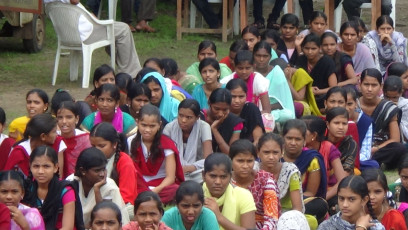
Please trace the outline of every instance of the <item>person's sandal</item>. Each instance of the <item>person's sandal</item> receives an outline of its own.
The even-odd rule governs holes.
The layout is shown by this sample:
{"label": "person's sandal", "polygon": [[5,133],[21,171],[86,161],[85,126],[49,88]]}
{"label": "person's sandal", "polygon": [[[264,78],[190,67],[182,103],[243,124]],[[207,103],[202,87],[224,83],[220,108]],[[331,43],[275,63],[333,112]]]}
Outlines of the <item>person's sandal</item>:
{"label": "person's sandal", "polygon": [[259,21],[257,22],[255,22],[251,25],[254,26],[259,30],[261,30],[265,29],[265,24],[263,22]]}
{"label": "person's sandal", "polygon": [[267,29],[271,29],[278,30],[280,29],[280,24],[279,24],[275,22],[271,21],[267,23]]}
{"label": "person's sandal", "polygon": [[128,24],[130,31],[133,33],[137,31],[135,27],[133,25],[129,24]]}

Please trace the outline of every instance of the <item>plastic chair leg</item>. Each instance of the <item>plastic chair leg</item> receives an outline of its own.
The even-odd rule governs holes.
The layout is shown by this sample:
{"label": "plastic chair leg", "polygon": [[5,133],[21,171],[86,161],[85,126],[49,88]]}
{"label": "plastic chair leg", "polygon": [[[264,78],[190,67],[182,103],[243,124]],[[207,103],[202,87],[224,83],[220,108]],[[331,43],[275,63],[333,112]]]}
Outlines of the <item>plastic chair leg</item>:
{"label": "plastic chair leg", "polygon": [[70,81],[74,81],[78,79],[79,60],[81,53],[81,52],[76,50],[72,50],[70,54]]}
{"label": "plastic chair leg", "polygon": [[88,88],[89,86],[89,79],[91,66],[92,54],[93,50],[86,48],[83,47],[83,75],[82,88]]}
{"label": "plastic chair leg", "polygon": [[197,9],[193,2],[191,0],[190,2],[190,28],[195,28],[196,19],[196,15]]}
{"label": "plastic chair leg", "polygon": [[61,53],[60,42],[58,42],[57,51],[55,61],[53,75],[52,79],[52,83],[53,87],[55,85],[58,72],[59,61]]}
{"label": "plastic chair leg", "polygon": [[111,67],[115,70],[116,63],[115,62],[116,55],[115,52],[115,47],[114,43],[115,45],[114,41],[112,45],[110,45],[110,50],[111,56],[110,54],[111,60]]}

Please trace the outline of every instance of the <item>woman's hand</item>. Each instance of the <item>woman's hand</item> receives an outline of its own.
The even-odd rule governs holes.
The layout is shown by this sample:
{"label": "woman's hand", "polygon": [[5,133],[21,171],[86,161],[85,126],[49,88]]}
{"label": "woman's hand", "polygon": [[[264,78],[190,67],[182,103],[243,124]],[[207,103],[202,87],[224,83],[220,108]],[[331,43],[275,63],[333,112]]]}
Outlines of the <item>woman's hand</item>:
{"label": "woman's hand", "polygon": [[300,48],[305,36],[302,34],[300,34],[296,36],[295,40],[295,44],[296,48]]}
{"label": "woman's hand", "polygon": [[204,202],[204,206],[208,208],[212,211],[213,211],[217,218],[219,218],[217,217],[221,214],[219,208],[219,207],[215,199],[216,198],[210,197],[206,198],[205,198]]}
{"label": "woman's hand", "polygon": [[219,126],[220,125],[222,124],[228,115],[228,114],[229,113],[225,114],[220,118],[214,121],[211,125],[211,129],[217,129]]}
{"label": "woman's hand", "polygon": [[95,189],[93,190],[97,190],[99,191],[101,187],[107,183],[107,173],[105,172],[104,178],[100,181],[94,184],[93,188]]}
{"label": "woman's hand", "polygon": [[12,220],[14,220],[15,221],[17,225],[19,225],[21,229],[26,230],[26,229],[29,230],[30,228],[28,223],[21,211],[16,207],[12,206],[8,206],[8,208],[9,208]]}
{"label": "woman's hand", "polygon": [[382,34],[378,34],[380,38],[380,39],[383,43],[387,43],[392,44],[393,42],[392,38],[391,38],[390,34],[386,33],[380,33]]}
{"label": "woman's hand", "polygon": [[287,80],[290,82],[293,75],[296,71],[298,69],[289,66],[288,67],[284,69],[284,73]]}
{"label": "woman's hand", "polygon": [[315,95],[319,95],[320,91],[320,90],[317,86],[313,86],[312,88],[314,96]]}
{"label": "woman's hand", "polygon": [[367,215],[364,215],[357,219],[356,224],[356,229],[358,229],[358,225],[359,226],[363,226],[362,227],[359,228],[363,229],[361,228],[364,226],[367,229],[375,225],[373,224],[375,223],[370,223],[371,217],[369,214],[365,214]]}
{"label": "woman's hand", "polygon": [[186,166],[182,166],[183,170],[184,175],[185,174],[187,173],[191,173],[195,171],[196,171],[196,167],[193,165],[184,165]]}

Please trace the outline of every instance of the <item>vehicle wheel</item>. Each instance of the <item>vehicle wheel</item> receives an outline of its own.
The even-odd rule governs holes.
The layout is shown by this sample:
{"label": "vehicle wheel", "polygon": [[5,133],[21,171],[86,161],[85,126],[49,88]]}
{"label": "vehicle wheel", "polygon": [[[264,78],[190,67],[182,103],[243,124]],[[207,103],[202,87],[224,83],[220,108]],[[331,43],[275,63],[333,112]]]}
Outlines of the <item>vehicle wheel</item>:
{"label": "vehicle wheel", "polygon": [[23,39],[24,49],[30,53],[33,53],[38,52],[42,50],[45,38],[45,24],[44,15],[33,14],[33,19],[31,23],[32,25],[32,29],[33,39]]}

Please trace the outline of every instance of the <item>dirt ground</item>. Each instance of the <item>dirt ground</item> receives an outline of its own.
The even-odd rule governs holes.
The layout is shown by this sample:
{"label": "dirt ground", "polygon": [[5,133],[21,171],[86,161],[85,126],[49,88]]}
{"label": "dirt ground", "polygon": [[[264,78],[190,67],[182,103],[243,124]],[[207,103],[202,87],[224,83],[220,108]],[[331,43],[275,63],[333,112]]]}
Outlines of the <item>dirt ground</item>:
{"label": "dirt ground", "polygon": [[[34,87],[40,87],[47,91],[51,98],[57,87],[52,87],[49,83],[51,79],[47,75],[47,79],[38,84],[29,80],[30,73],[22,71],[21,69],[7,69],[1,64],[7,62],[8,57],[0,56],[0,106],[6,109],[9,123],[14,118],[25,114],[25,93]],[[402,32],[407,36],[408,36],[408,6],[408,0],[397,0],[396,15],[397,19],[396,26],[396,30]],[[21,51],[10,54],[15,61],[29,62],[31,57],[20,49],[21,44],[16,44],[0,38],[0,54],[5,51],[10,52],[11,49],[21,50]],[[66,89],[78,99],[82,99],[89,93],[90,89],[81,89],[78,82],[68,83],[58,86]],[[42,55],[46,56],[44,64],[33,68],[36,69],[48,68],[47,73],[52,71],[55,55],[55,49],[46,49],[42,51]],[[273,0],[264,0],[264,16],[266,19],[273,6]],[[363,20],[368,24],[371,16],[369,10],[364,10],[362,16]],[[314,8],[317,10],[323,10],[323,0],[319,0],[314,2]],[[251,10],[250,11],[249,16],[249,23],[253,22]],[[170,0],[168,4],[175,4],[175,0]],[[346,16],[343,12],[343,21],[346,21]],[[158,57],[165,56],[165,54],[157,54]],[[229,47],[230,42],[224,45]],[[176,12],[170,13],[175,16]],[[251,9],[251,1],[249,1],[250,8]],[[139,56],[143,56],[143,53],[139,54]],[[67,62],[64,67],[67,68]],[[15,84],[10,83],[10,81],[14,82]],[[15,57],[17,54],[18,58]]]}

